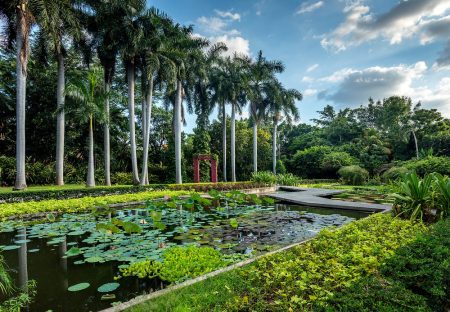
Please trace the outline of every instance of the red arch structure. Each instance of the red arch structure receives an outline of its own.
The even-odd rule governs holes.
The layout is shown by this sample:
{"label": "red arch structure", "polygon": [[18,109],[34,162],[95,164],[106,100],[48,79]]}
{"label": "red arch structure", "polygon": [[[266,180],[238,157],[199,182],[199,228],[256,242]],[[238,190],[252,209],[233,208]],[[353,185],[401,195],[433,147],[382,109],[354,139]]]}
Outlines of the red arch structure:
{"label": "red arch structure", "polygon": [[217,161],[214,157],[213,155],[206,154],[204,155],[196,155],[193,157],[194,175],[194,182],[199,184],[200,180],[200,161],[208,161],[210,162],[211,170],[211,182],[215,183],[219,182],[217,180]]}

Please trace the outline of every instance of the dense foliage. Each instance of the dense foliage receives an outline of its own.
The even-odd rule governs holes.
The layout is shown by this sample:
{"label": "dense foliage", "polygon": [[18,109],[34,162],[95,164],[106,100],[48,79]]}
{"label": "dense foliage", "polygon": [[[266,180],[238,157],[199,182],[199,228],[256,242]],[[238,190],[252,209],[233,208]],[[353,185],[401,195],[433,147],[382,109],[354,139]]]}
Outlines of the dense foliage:
{"label": "dense foliage", "polygon": [[361,167],[356,165],[352,165],[354,166],[345,166],[340,168],[338,172],[338,174],[344,182],[345,184],[354,185],[360,185],[364,184],[367,180],[369,176],[369,175],[368,171]]}
{"label": "dense foliage", "polygon": [[[286,251],[262,258],[255,263],[171,293],[133,308],[130,311],[159,311],[176,310],[187,306],[193,311],[219,310],[234,311],[316,311],[320,308],[330,306],[330,302],[342,292],[353,287],[366,278],[377,274],[386,261],[395,254],[396,250],[414,241],[417,234],[426,231],[425,225],[396,219],[384,214],[379,214],[354,222],[334,231],[324,230],[315,239]],[[408,304],[421,304],[424,300],[417,297],[407,297],[408,293],[402,295]],[[353,293],[356,298],[361,291],[357,291]]]}

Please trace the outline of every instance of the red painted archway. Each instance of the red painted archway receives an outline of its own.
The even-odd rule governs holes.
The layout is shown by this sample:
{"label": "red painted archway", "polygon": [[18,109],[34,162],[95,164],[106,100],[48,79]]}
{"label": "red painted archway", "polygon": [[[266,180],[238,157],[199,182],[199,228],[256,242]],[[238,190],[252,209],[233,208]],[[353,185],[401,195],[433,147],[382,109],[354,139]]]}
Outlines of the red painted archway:
{"label": "red painted archway", "polygon": [[194,182],[199,184],[200,180],[200,161],[205,160],[205,161],[209,161],[211,166],[211,182],[215,183],[219,182],[217,180],[217,160],[213,157],[215,156],[211,155],[207,154],[208,155],[196,155],[193,157],[194,175]]}

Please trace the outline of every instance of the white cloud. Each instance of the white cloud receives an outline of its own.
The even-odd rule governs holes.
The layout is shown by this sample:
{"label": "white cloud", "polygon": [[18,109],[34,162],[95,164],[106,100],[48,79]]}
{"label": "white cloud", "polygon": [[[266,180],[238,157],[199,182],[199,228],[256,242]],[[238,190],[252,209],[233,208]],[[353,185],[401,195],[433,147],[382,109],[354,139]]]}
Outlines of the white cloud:
{"label": "white cloud", "polygon": [[393,95],[410,96],[415,100],[421,100],[418,98],[413,98],[417,95],[417,91],[413,86],[413,82],[421,78],[428,69],[426,63],[421,61],[409,66],[405,65],[401,65],[390,67],[383,67],[377,66],[359,70],[349,69],[345,69],[338,71],[331,75],[320,79],[322,81],[338,83],[337,89],[333,92],[326,90],[318,94],[318,98],[330,100],[336,103],[348,106],[356,106],[366,101],[369,97],[378,98],[388,97]]}
{"label": "white cloud", "polygon": [[228,18],[234,21],[239,21],[241,18],[240,14],[231,12],[232,11],[225,11],[215,10],[216,14],[223,18]]}
{"label": "white cloud", "polygon": [[199,17],[196,22],[201,32],[210,35],[227,35],[234,36],[241,35],[239,31],[235,29],[230,29],[230,25],[235,22],[240,20],[241,17],[240,14],[229,11],[225,11],[215,10],[216,16],[207,17],[203,16]]}
{"label": "white cloud", "polygon": [[297,15],[311,12],[318,9],[323,6],[324,2],[323,1],[320,1],[312,3],[307,2],[303,3],[297,11],[296,13]]}
{"label": "white cloud", "polygon": [[307,89],[305,90],[304,90],[303,94],[305,97],[312,96],[316,95],[318,92],[318,90],[316,89]]}
{"label": "white cloud", "polygon": [[213,43],[221,42],[226,44],[229,50],[225,52],[224,55],[228,55],[232,56],[235,52],[239,54],[250,56],[250,50],[249,41],[240,36],[232,36],[224,35],[220,36],[210,37],[209,40]]}
{"label": "white cloud", "polygon": [[304,76],[302,79],[302,82],[310,83],[314,82],[314,78],[308,76]]}
{"label": "white cloud", "polygon": [[309,66],[306,71],[307,73],[308,71],[308,73],[313,71],[317,69],[319,66],[319,64],[316,64]]}
{"label": "white cloud", "polygon": [[381,38],[387,40],[392,44],[398,44],[404,39],[419,35],[423,44],[436,39],[449,39],[450,35],[445,25],[449,23],[450,15],[445,15],[450,9],[450,1],[434,0],[417,0],[401,1],[389,11],[384,14],[378,16],[372,13],[369,6],[365,5],[365,0],[358,0],[350,2],[344,9],[345,19],[335,30],[325,36],[321,41],[322,47],[336,51],[342,51],[352,46],[356,46],[368,41]]}

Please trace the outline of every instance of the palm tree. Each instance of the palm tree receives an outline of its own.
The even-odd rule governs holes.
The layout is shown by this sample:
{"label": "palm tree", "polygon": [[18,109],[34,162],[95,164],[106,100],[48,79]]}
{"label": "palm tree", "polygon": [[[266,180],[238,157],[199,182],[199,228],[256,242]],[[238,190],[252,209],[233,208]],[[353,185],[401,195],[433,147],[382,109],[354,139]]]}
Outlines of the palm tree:
{"label": "palm tree", "polygon": [[[57,61],[57,90],[56,94],[57,100],[57,110],[56,143],[56,185],[64,185],[64,145],[65,123],[64,105],[65,71],[64,59],[65,55],[64,39],[68,36],[77,37],[79,33],[79,21],[73,6],[72,0],[61,0],[57,1],[43,0],[33,0],[36,12],[35,17],[39,26],[40,38],[46,41],[54,55]],[[40,51],[46,52],[46,49]]]}
{"label": "palm tree", "polygon": [[208,46],[209,42],[207,40],[193,36],[193,31],[192,27],[182,27],[178,25],[175,25],[170,33],[167,34],[170,39],[168,49],[172,50],[171,60],[173,61],[176,66],[176,81],[175,92],[173,101],[174,109],[174,120],[175,152],[176,184],[182,184],[181,151],[181,140],[182,116],[183,106],[182,108],[183,97],[188,89],[188,82],[192,82],[195,74],[195,71],[189,69],[199,65],[199,61],[203,52],[202,49]]}
{"label": "palm tree", "polygon": [[291,123],[292,119],[297,120],[299,117],[298,110],[295,104],[295,100],[302,100],[302,94],[298,90],[292,89],[285,89],[278,80],[275,80],[268,86],[270,89],[266,97],[269,113],[272,117],[273,121],[272,146],[273,164],[273,173],[276,174],[277,154],[277,147],[278,125],[284,115],[287,122]]}
{"label": "palm tree", "polygon": [[68,85],[66,94],[77,105],[69,106],[68,107],[69,112],[73,112],[76,118],[81,122],[89,124],[89,146],[88,169],[86,185],[89,187],[95,187],[94,148],[93,125],[94,118],[101,123],[106,121],[104,106],[105,100],[109,97],[110,92],[106,90],[102,81],[102,74],[100,69],[94,68],[88,72],[86,79],[84,79],[73,81]]}
{"label": "palm tree", "polygon": [[137,160],[135,125],[135,78],[136,62],[141,49],[141,44],[144,32],[139,19],[142,12],[131,8],[121,19],[121,28],[120,33],[116,33],[119,44],[124,66],[126,70],[128,90],[129,129],[130,133],[130,142],[132,166],[133,182],[135,184],[139,184],[139,176]]}
{"label": "palm tree", "polygon": [[245,106],[247,100],[245,91],[246,87],[245,72],[245,66],[241,65],[247,61],[245,61],[246,57],[235,54],[232,59],[230,56],[226,59],[224,68],[227,76],[227,81],[228,99],[232,106],[230,124],[230,140],[231,170],[232,182],[236,182],[236,166],[235,133],[236,111],[241,114],[243,106]]}
{"label": "palm tree", "polygon": [[[93,45],[96,49],[100,63],[103,68],[105,90],[108,91],[112,88],[112,82],[115,72],[117,57],[120,47],[117,40],[122,34],[123,21],[122,18],[128,14],[132,10],[141,11],[145,6],[145,1],[137,0],[112,0],[108,1],[84,0],[88,6],[88,10],[84,15],[86,19],[86,28],[92,36],[94,41]],[[105,179],[105,184],[109,186],[111,182],[110,161],[111,163],[110,146],[110,105],[109,100],[107,97],[104,104],[106,117],[109,121],[104,123],[104,157]],[[91,52],[88,46],[87,53]],[[89,14],[93,10],[95,14]]]}
{"label": "palm tree", "polygon": [[271,81],[273,80],[276,73],[280,73],[284,71],[284,66],[281,61],[269,61],[262,55],[262,51],[259,51],[257,58],[249,64],[247,77],[248,81],[248,87],[250,103],[250,114],[253,125],[253,168],[254,172],[257,172],[257,142],[258,126],[265,117],[266,116],[267,104],[264,100],[264,95],[267,95],[268,87]]}
{"label": "palm tree", "polygon": [[34,21],[34,17],[28,0],[10,1],[9,4],[0,6],[0,16],[6,17],[7,29],[9,30],[8,37],[8,45],[11,46],[15,38],[16,45],[16,176],[14,190],[22,190],[27,188],[25,170],[25,110],[26,92],[27,68],[30,51],[29,42],[29,37],[31,28]]}
{"label": "palm tree", "polygon": [[150,125],[153,98],[153,94],[155,82],[160,85],[169,82],[174,83],[175,73],[175,64],[170,58],[172,52],[167,49],[167,42],[166,33],[174,25],[170,18],[156,9],[152,8],[145,13],[140,19],[144,33],[142,40],[142,49],[140,54],[141,76],[142,81],[141,84],[143,97],[142,106],[143,149],[142,171],[141,173],[140,184],[145,185],[149,183],[148,176],[148,164]]}

